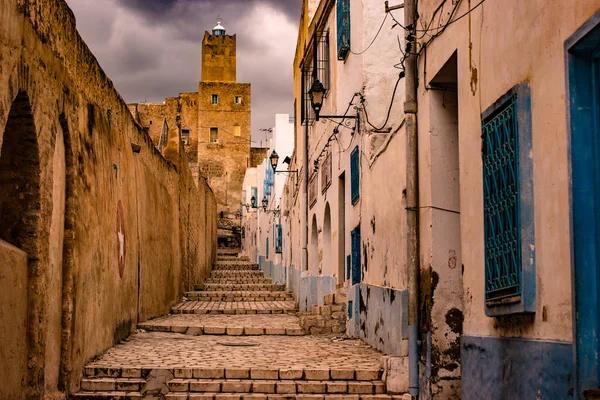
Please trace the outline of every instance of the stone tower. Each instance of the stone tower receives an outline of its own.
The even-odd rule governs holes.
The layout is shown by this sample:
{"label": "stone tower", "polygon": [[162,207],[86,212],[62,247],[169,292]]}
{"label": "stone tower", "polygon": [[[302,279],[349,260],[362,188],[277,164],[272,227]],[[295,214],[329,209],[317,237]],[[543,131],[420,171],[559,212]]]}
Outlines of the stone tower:
{"label": "stone tower", "polygon": [[205,32],[202,47],[202,65],[201,82],[236,82],[236,35],[228,36],[220,21],[213,29],[212,34]]}
{"label": "stone tower", "polygon": [[236,77],[236,36],[228,35],[220,20],[211,33],[205,32],[202,48],[202,70],[198,93],[198,162],[200,174],[208,178],[217,198],[219,211],[226,213],[235,213],[240,207],[242,186],[245,171],[249,164],[251,137],[251,85],[247,83],[238,83]]}

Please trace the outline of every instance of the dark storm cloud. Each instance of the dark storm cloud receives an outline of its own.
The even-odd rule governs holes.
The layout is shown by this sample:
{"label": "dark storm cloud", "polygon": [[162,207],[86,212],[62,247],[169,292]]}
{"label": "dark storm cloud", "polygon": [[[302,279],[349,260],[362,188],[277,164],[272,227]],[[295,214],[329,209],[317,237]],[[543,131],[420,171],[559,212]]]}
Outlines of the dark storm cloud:
{"label": "dark storm cloud", "polygon": [[169,16],[167,15],[178,5],[192,4],[208,10],[218,11],[219,9],[238,10],[242,13],[247,7],[251,7],[259,3],[265,4],[274,9],[282,12],[292,20],[295,21],[299,19],[302,2],[301,0],[222,0],[218,1],[212,0],[117,0],[122,4],[131,9],[144,14],[154,20],[161,21]]}
{"label": "dark storm cloud", "polygon": [[237,34],[237,63],[238,81],[252,83],[252,124],[253,140],[259,142],[262,138],[259,129],[273,126],[275,113],[293,113],[293,86],[292,67],[302,0],[67,0],[76,15],[78,30],[101,64],[127,102],[161,102],[167,97],[177,96],[181,92],[195,92],[200,78],[201,44],[205,31],[210,31],[216,23],[217,15],[221,16],[228,34]]}

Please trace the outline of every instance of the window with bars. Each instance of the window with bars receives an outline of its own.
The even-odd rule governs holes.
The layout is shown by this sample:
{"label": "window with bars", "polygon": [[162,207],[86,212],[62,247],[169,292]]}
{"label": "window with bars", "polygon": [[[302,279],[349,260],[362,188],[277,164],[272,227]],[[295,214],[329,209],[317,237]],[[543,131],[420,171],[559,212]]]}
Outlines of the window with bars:
{"label": "window with bars", "polygon": [[336,6],[337,22],[336,26],[337,34],[337,50],[338,60],[342,61],[346,59],[350,50],[350,0],[338,0]]}
{"label": "window with bars", "polygon": [[277,254],[281,254],[282,252],[282,228],[281,224],[277,224],[275,227],[275,253]]}
{"label": "window with bars", "polygon": [[[499,100],[482,115],[482,146],[483,168],[485,267],[485,297],[488,316],[516,313],[531,312],[535,310],[535,277],[533,222],[533,195],[531,151],[531,125],[529,88],[525,83],[514,88]],[[500,307],[500,310],[490,311],[490,307]]]}
{"label": "window with bars", "polygon": [[317,173],[313,173],[309,181],[308,189],[309,193],[308,192],[309,200],[309,207],[312,208],[316,202],[317,200],[318,184]]}
{"label": "window with bars", "polygon": [[332,161],[331,152],[327,152],[327,153],[323,161],[320,169],[321,175],[322,193],[325,193],[331,184],[332,180]]}
{"label": "window with bars", "polygon": [[[316,60],[315,64],[315,51],[314,46],[311,45],[306,54],[302,66],[302,105],[301,109],[302,113],[302,125],[311,125],[314,121],[314,112],[311,105],[309,92],[316,77],[322,83],[326,90],[325,97],[326,97],[330,88],[330,56],[329,35],[328,31],[317,32]],[[316,74],[315,71],[315,66],[316,64]]]}
{"label": "window with bars", "polygon": [[350,155],[351,184],[351,200],[353,205],[356,204],[360,197],[360,167],[359,163],[360,151],[357,145]]}
{"label": "window with bars", "polygon": [[216,94],[212,94],[212,104],[214,105],[218,104],[218,95]]}

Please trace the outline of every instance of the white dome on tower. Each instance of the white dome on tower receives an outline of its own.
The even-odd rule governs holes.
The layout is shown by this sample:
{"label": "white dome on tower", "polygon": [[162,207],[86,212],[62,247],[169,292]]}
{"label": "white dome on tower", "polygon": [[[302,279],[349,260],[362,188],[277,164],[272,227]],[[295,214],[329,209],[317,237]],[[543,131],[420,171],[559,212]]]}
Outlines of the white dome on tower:
{"label": "white dome on tower", "polygon": [[226,31],[224,27],[223,27],[221,23],[222,21],[220,17],[218,17],[217,22],[217,24],[213,29],[212,31],[213,35],[221,36],[219,35],[225,35]]}

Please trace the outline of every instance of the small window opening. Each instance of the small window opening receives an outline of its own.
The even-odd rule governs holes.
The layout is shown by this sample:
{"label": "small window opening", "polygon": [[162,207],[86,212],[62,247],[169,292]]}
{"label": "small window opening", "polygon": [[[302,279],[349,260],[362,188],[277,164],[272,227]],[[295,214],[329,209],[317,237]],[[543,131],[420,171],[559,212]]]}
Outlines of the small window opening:
{"label": "small window opening", "polygon": [[216,105],[217,103],[218,105],[218,96],[217,94],[213,94],[212,97],[212,104]]}
{"label": "small window opening", "polygon": [[217,143],[218,141],[218,128],[210,128],[210,139],[209,137],[210,143]]}

